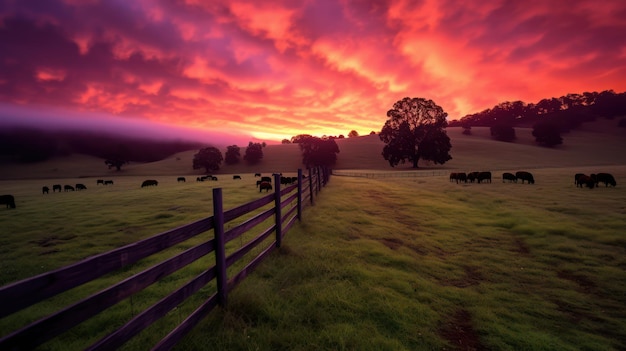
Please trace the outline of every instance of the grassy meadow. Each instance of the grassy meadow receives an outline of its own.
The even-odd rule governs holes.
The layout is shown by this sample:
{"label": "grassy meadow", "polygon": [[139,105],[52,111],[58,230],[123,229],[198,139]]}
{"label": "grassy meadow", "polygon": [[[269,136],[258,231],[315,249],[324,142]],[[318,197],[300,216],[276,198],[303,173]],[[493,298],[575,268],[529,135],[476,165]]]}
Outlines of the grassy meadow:
{"label": "grassy meadow", "polygon": [[[462,135],[460,129],[449,128],[453,160],[443,165],[420,164],[421,170],[411,171],[406,164],[392,170],[380,155],[382,145],[375,135],[339,140],[338,173],[378,172],[397,176],[381,178],[334,176],[313,205],[305,208],[303,220],[289,231],[281,247],[230,294],[228,308],[215,310],[176,347],[181,350],[219,349],[239,350],[626,350],[626,160],[626,136],[603,121],[564,135],[564,145],[550,150],[533,145],[529,130],[518,129],[515,144],[490,141],[487,128],[473,128],[470,136]],[[17,209],[0,209],[0,285],[44,272],[211,215],[211,188],[223,187],[226,210],[259,197],[253,178],[253,172],[295,172],[300,166],[298,145],[268,145],[261,165],[223,166],[217,182],[195,182],[195,177],[203,172],[191,169],[194,150],[151,164],[130,164],[120,172],[108,170],[101,160],[78,155],[39,164],[4,167],[0,174],[0,193],[16,196]],[[160,291],[191,278],[176,276],[41,347],[47,350],[81,349],[162,296]],[[124,347],[129,350],[148,349],[193,309],[193,304],[213,292],[212,286]],[[45,314],[62,301],[95,292],[110,281],[106,279],[33,308],[0,321],[1,331]],[[611,172],[617,179],[617,188],[576,189],[572,177],[577,173]],[[449,182],[447,171],[493,171],[492,184],[458,184]],[[532,170],[537,184],[502,183],[502,171]],[[87,191],[40,194],[43,185],[85,183]],[[190,276],[211,264],[211,257],[190,267]],[[157,188],[140,188],[143,179],[158,179]],[[119,274],[125,277],[154,262],[146,262]],[[114,186],[96,186],[96,178],[114,179]],[[176,183],[176,176],[187,176],[187,183]],[[242,181],[232,180],[232,174],[242,174]]]}

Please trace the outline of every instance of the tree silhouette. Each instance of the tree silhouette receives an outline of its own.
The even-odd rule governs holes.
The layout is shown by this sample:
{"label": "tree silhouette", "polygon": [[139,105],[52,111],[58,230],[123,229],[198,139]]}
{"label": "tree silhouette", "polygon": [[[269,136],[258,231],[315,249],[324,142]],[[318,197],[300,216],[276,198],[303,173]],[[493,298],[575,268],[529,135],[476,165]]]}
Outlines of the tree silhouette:
{"label": "tree silhouette", "polygon": [[263,157],[263,149],[262,151],[263,145],[259,143],[257,143],[249,142],[249,144],[245,151],[244,158],[249,164],[255,164],[259,162]]}
{"label": "tree silhouette", "polygon": [[109,167],[110,170],[113,167],[115,167],[117,171],[120,171],[123,165],[128,163],[129,162],[124,160],[113,158],[115,159],[107,159],[103,162]]}
{"label": "tree silhouette", "polygon": [[236,145],[232,145],[227,147],[227,152],[226,150],[224,162],[229,165],[231,165],[235,164],[239,162],[240,154],[240,148]]}
{"label": "tree silhouette", "polygon": [[562,144],[563,140],[560,134],[560,127],[554,123],[545,122],[534,124],[532,134],[535,138],[537,143],[550,147],[557,145]]}
{"label": "tree silhouette", "polygon": [[418,163],[420,159],[432,161],[436,163],[443,164],[452,158],[449,154],[451,147],[450,140],[445,130],[447,113],[439,106],[431,100],[427,100],[423,98],[410,98],[406,97],[394,104],[392,109],[387,112],[388,119],[383,127],[379,137],[385,144],[382,154],[392,167],[407,161],[412,162],[414,168],[418,168]]}
{"label": "tree silhouette", "polygon": [[350,138],[354,137],[358,137],[359,135],[359,133],[355,130],[353,130],[349,132],[348,137]]}
{"label": "tree silhouette", "polygon": [[329,138],[323,139],[310,136],[311,137],[303,138],[299,143],[303,159],[302,163],[308,168],[319,166],[332,166],[336,163],[337,155],[340,151],[336,143],[334,138]]}
{"label": "tree silhouette", "polygon": [[198,153],[194,155],[193,164],[193,169],[205,168],[206,172],[208,173],[211,171],[219,170],[221,163],[223,159],[221,152],[217,148],[213,147],[208,147],[200,149]]}

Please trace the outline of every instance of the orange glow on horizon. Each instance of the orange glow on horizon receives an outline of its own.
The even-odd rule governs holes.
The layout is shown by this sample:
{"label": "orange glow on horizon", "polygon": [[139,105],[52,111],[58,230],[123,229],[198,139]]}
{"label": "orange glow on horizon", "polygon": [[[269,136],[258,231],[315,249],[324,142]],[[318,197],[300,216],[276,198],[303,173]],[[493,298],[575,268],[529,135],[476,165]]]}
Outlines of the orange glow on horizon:
{"label": "orange glow on horizon", "polygon": [[345,136],[354,129],[362,136],[381,129],[393,104],[406,96],[432,99],[446,111],[451,121],[507,101],[537,102],[542,99],[589,91],[626,91],[626,22],[621,16],[626,10],[626,3],[577,0],[567,3],[532,0],[530,4],[511,1],[460,3],[452,9],[435,0],[416,3],[408,0],[372,1],[317,1],[293,2],[273,0],[258,2],[239,0],[161,2],[150,0],[122,2],[64,0],[61,5],[34,2],[8,2],[0,11],[0,37],[12,39],[3,41],[3,59],[0,63],[0,109],[10,106],[49,106],[70,111],[90,111],[117,124],[116,116],[280,142],[299,134]]}

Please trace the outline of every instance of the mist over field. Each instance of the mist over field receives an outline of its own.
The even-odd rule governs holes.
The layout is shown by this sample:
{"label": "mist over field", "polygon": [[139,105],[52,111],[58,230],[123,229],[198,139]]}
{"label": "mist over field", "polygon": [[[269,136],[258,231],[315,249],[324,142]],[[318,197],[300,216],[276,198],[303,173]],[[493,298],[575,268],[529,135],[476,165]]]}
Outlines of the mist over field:
{"label": "mist over field", "polygon": [[124,137],[165,141],[193,141],[216,145],[247,144],[252,138],[251,136],[230,131],[210,130],[177,125],[169,123],[159,123],[129,116],[118,116],[102,113],[69,111],[51,107],[30,107],[0,104],[0,129],[23,128],[35,128],[47,131],[80,131],[90,133],[98,133],[118,135]]}

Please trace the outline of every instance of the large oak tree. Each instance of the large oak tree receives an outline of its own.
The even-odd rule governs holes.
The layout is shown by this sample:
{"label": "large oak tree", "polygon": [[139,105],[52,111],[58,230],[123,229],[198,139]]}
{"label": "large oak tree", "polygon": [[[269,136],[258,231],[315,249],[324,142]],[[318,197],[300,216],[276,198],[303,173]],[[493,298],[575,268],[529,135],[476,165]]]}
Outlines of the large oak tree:
{"label": "large oak tree", "polygon": [[221,153],[217,148],[213,147],[201,148],[198,153],[194,155],[193,164],[193,169],[205,168],[206,172],[214,171],[219,170],[223,157]]}
{"label": "large oak tree", "polygon": [[392,109],[387,112],[388,119],[383,127],[379,137],[385,144],[382,154],[393,168],[400,163],[412,162],[414,168],[418,168],[418,163],[420,159],[432,161],[439,164],[443,164],[452,158],[449,153],[451,146],[450,140],[445,130],[447,113],[439,106],[431,100],[427,100],[423,98],[413,98],[405,97],[394,104]]}

